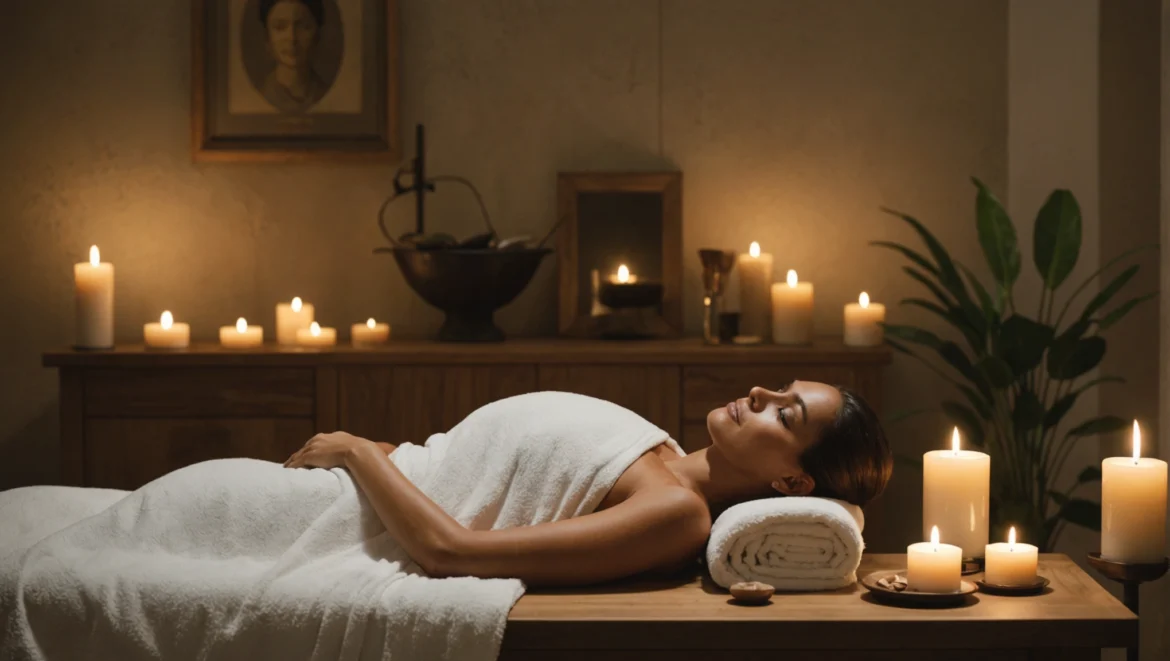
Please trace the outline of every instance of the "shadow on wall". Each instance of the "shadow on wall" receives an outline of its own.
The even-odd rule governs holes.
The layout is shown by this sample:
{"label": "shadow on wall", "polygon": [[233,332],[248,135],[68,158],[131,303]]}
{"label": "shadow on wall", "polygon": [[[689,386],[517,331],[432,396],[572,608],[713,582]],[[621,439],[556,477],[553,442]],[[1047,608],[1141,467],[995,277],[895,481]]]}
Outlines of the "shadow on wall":
{"label": "shadow on wall", "polygon": [[25,486],[61,483],[60,466],[61,457],[59,435],[58,407],[55,398],[52,403],[37,413],[28,423],[0,442],[0,455],[5,458],[0,467],[0,490]]}

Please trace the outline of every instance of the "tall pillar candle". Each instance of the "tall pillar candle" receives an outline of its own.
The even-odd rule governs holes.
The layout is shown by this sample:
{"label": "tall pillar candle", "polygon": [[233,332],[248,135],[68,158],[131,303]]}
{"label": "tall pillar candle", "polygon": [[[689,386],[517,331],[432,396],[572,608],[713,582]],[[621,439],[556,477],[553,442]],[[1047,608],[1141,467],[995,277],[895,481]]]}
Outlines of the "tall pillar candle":
{"label": "tall pillar candle", "polygon": [[276,307],[277,341],[279,345],[289,346],[298,345],[297,332],[302,329],[308,329],[315,319],[314,305],[307,303],[303,303],[299,297],[294,297],[290,303],[278,303]]}
{"label": "tall pillar candle", "polygon": [[988,524],[990,473],[990,457],[985,453],[960,450],[957,427],[952,434],[952,449],[926,452],[923,459],[923,534],[933,526],[938,527],[944,540],[961,548],[965,557],[972,558],[983,557],[988,541]]}
{"label": "tall pillar candle", "polygon": [[770,289],[773,277],[773,256],[768,253],[761,253],[759,244],[752,241],[748,254],[737,256],[736,270],[739,275],[740,297],[739,335],[744,336],[757,337],[764,342],[771,337],[772,310],[770,299]]}
{"label": "tall pillar candle", "polygon": [[99,250],[96,245],[90,248],[89,261],[74,265],[75,285],[76,343],[77,348],[112,348],[114,344],[113,302],[114,294],[114,267],[109,263],[101,263]]}
{"label": "tall pillar candle", "polygon": [[1136,563],[1160,563],[1166,555],[1167,462],[1157,459],[1140,457],[1141,443],[1140,430],[1135,420],[1133,431],[1133,457],[1109,457],[1102,461],[1102,508],[1101,555],[1103,559],[1119,562]]}
{"label": "tall pillar candle", "polygon": [[843,341],[846,346],[876,346],[883,343],[883,330],[881,324],[885,319],[885,306],[878,303],[871,303],[867,292],[861,292],[858,303],[849,303],[844,306],[844,326]]}
{"label": "tall pillar candle", "polygon": [[799,282],[795,270],[788,270],[785,283],[774,283],[771,288],[772,322],[772,340],[778,344],[806,344],[812,342],[813,298],[813,285],[809,282]]}

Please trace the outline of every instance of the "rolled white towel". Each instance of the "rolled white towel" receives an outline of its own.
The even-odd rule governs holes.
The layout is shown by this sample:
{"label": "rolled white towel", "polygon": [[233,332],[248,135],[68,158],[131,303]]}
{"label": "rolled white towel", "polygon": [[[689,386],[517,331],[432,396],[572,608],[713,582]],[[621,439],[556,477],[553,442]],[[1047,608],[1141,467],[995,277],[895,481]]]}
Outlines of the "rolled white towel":
{"label": "rolled white towel", "polygon": [[740,581],[758,581],[770,584],[780,591],[830,590],[854,584],[864,545],[862,534],[865,519],[860,508],[844,501],[814,497],[774,497],[740,503],[724,511],[713,524],[707,547],[707,564],[714,582],[726,588]]}

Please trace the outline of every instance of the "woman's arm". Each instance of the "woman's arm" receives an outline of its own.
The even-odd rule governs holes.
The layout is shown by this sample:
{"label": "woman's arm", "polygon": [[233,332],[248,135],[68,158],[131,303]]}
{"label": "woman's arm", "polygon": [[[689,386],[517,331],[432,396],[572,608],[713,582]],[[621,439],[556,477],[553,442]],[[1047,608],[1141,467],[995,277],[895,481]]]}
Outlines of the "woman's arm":
{"label": "woman's arm", "polygon": [[362,444],[348,453],[345,462],[388,530],[429,575],[437,577],[452,576],[504,577],[519,578],[531,585],[579,585],[617,579],[694,557],[706,542],[711,524],[706,504],[697,494],[678,486],[640,491],[616,506],[585,516],[532,526],[484,531],[469,531],[420,491],[373,444]]}

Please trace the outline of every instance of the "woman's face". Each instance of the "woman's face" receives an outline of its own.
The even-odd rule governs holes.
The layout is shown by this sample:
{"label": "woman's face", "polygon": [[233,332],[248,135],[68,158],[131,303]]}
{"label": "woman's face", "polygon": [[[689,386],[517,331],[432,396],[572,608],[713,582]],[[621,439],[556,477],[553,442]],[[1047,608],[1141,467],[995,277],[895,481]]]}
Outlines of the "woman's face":
{"label": "woman's face", "polygon": [[823,383],[796,380],[775,391],[759,387],[752,388],[748,396],[731,402],[726,406],[712,410],[707,416],[707,426],[713,443],[734,467],[764,482],[772,482],[803,474],[798,457],[816,442],[825,426],[834,420],[842,404],[841,393],[834,387]]}
{"label": "woman's face", "polygon": [[300,69],[308,66],[313,48],[316,42],[318,31],[317,21],[306,5],[296,0],[284,0],[274,5],[267,17],[267,33],[271,52],[281,65],[292,68]]}

